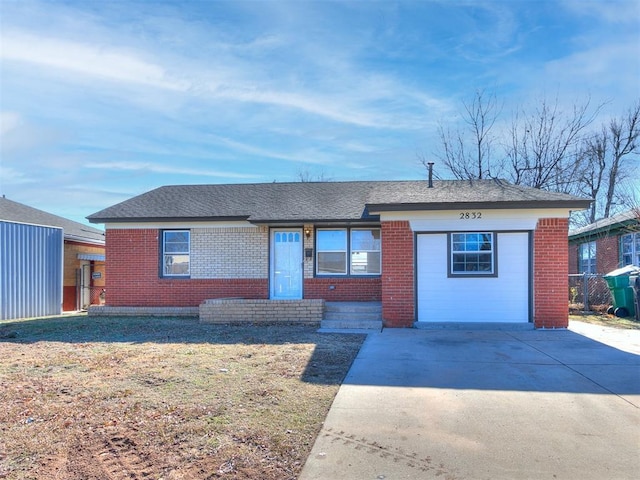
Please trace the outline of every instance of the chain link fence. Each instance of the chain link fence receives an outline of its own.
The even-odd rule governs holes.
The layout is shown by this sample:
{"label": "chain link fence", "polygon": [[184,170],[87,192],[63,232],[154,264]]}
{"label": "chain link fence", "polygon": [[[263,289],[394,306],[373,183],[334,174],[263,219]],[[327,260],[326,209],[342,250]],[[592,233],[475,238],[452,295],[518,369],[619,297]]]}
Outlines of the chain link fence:
{"label": "chain link fence", "polygon": [[611,294],[607,284],[602,274],[569,274],[569,308],[570,312],[594,312],[605,313],[612,302]]}
{"label": "chain link fence", "polygon": [[92,305],[105,305],[106,291],[103,286],[77,286],[77,310],[85,310]]}

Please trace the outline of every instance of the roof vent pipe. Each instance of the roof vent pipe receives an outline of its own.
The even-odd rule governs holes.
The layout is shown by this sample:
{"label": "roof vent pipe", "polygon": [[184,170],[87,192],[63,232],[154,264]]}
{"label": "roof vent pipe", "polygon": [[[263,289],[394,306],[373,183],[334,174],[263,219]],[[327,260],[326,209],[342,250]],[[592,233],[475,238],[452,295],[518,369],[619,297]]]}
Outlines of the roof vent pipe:
{"label": "roof vent pipe", "polygon": [[434,162],[429,162],[427,163],[428,169],[428,188],[433,188],[433,168]]}

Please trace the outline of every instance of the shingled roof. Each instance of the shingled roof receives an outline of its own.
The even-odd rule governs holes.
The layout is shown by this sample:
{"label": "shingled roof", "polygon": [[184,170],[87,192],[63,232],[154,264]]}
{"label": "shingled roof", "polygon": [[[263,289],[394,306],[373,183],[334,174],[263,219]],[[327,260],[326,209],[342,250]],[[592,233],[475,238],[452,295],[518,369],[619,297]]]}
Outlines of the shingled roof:
{"label": "shingled roof", "polygon": [[590,200],[569,195],[513,185],[501,180],[477,180],[471,181],[442,180],[433,182],[433,189],[424,181],[376,181],[237,184],[187,185],[161,187],[102,210],[87,217],[91,223],[166,221],[247,220],[254,223],[283,222],[376,221],[380,212],[399,210],[425,210],[478,207],[487,208],[558,208],[583,209],[589,206]]}
{"label": "shingled roof", "polygon": [[640,224],[640,210],[634,209],[613,216],[608,218],[602,219],[588,225],[574,229],[569,231],[569,240],[573,240],[600,235],[603,233],[611,233],[620,232],[624,233],[628,229],[637,229]]}
{"label": "shingled roof", "polygon": [[0,220],[46,226],[50,226],[63,228],[64,239],[104,245],[105,241],[105,237],[104,232],[96,228],[79,223],[14,201],[8,199],[4,197],[0,197]]}

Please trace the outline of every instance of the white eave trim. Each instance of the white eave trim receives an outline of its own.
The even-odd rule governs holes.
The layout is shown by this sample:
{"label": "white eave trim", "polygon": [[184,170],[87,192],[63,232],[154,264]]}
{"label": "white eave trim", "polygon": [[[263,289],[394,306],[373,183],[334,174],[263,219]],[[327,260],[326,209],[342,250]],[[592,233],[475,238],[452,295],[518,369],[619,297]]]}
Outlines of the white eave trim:
{"label": "white eave trim", "polygon": [[256,225],[248,221],[241,220],[237,221],[188,221],[180,222],[182,221],[159,222],[142,222],[138,223],[124,222],[105,223],[105,230],[114,229],[178,229],[201,228],[226,228],[249,227],[258,228]]}
{"label": "white eave trim", "polygon": [[468,231],[491,230],[503,231],[512,230],[534,230],[539,220],[543,218],[568,218],[570,213],[569,209],[506,209],[502,210],[475,208],[468,209],[437,211],[405,212],[390,212],[381,214],[381,221],[409,221],[412,230],[416,232],[441,231]]}

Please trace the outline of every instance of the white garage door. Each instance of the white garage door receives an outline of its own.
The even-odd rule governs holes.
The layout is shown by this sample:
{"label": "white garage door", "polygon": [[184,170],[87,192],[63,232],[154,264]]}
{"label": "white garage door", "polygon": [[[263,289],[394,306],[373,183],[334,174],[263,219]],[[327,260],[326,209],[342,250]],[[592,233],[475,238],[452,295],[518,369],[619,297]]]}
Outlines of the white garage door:
{"label": "white garage door", "polygon": [[495,276],[479,275],[459,277],[448,275],[450,267],[449,257],[448,234],[418,234],[417,239],[417,316],[419,322],[529,322],[529,235],[525,232],[493,233],[495,252]]}

